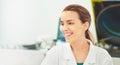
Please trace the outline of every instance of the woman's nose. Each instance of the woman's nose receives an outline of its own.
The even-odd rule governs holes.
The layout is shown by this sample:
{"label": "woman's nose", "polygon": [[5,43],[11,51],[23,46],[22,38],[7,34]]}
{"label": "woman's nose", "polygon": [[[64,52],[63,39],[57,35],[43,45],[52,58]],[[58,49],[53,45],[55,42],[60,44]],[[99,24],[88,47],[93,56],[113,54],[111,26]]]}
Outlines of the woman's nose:
{"label": "woman's nose", "polygon": [[67,25],[63,25],[65,26],[62,26],[62,31],[67,31],[68,30],[68,26]]}

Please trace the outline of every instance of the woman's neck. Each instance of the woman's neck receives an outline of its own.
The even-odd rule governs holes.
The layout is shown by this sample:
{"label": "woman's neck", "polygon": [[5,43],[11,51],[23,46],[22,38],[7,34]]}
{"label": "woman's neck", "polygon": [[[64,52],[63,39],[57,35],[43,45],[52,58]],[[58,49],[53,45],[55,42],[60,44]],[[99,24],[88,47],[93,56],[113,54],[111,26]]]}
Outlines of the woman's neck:
{"label": "woman's neck", "polygon": [[79,42],[81,41],[71,44],[71,48],[74,56],[76,60],[76,62],[84,62],[89,52],[89,50],[90,46],[88,42],[87,41]]}
{"label": "woman's neck", "polygon": [[73,51],[80,51],[84,50],[82,51],[88,50],[89,46],[89,44],[87,40],[86,39],[81,41],[80,40],[75,42],[71,43],[71,47]]}

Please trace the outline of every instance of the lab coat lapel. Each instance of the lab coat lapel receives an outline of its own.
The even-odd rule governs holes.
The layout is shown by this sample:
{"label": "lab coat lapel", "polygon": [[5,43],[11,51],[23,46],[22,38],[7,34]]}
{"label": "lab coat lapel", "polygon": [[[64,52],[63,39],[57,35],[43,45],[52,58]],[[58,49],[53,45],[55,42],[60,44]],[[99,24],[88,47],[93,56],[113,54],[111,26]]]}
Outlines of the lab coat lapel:
{"label": "lab coat lapel", "polygon": [[90,44],[90,48],[89,53],[84,63],[84,65],[95,65],[96,61],[96,52],[93,44],[89,39],[88,41]]}
{"label": "lab coat lapel", "polygon": [[67,65],[77,65],[74,57],[69,43],[68,42],[65,48],[65,52],[64,50],[65,54],[64,55],[65,63]]}

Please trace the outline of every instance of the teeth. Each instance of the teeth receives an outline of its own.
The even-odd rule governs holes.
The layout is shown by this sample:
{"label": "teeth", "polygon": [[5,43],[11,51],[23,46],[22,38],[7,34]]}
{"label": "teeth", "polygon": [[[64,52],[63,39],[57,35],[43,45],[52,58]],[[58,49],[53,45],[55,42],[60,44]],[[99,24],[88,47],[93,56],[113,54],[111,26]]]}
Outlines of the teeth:
{"label": "teeth", "polygon": [[68,37],[72,34],[70,33],[68,33],[64,35],[67,37]]}

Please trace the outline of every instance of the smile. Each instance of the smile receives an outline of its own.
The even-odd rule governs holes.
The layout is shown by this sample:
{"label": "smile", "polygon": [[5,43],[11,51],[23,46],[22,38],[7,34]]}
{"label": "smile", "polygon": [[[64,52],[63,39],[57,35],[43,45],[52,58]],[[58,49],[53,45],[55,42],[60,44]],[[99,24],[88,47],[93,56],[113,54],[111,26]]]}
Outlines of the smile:
{"label": "smile", "polygon": [[65,35],[64,33],[65,37],[69,37],[74,33],[65,33]]}

